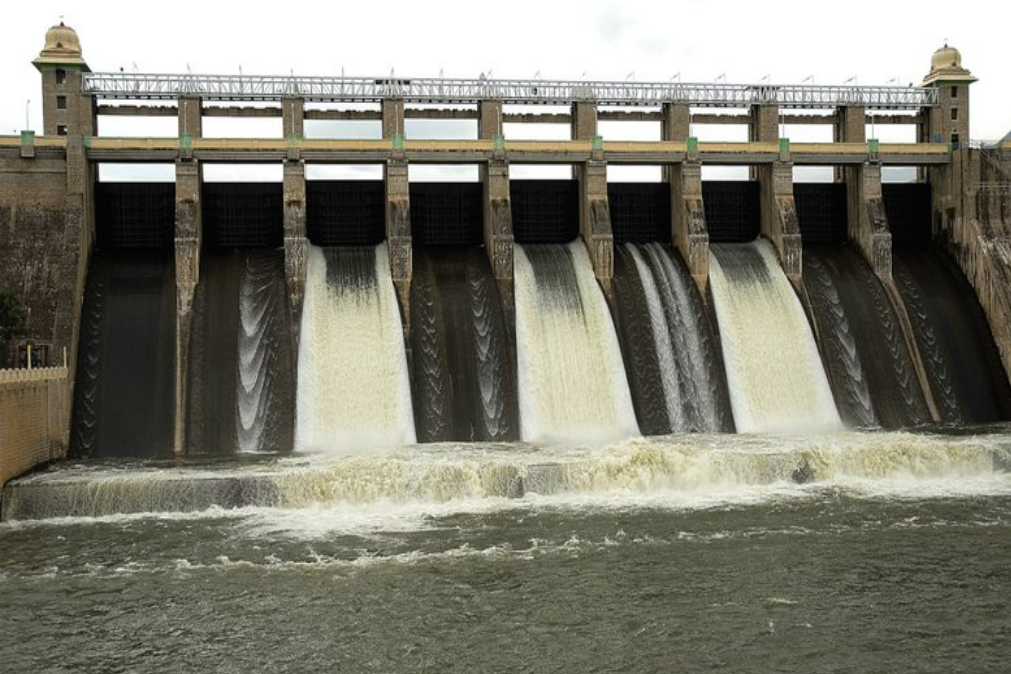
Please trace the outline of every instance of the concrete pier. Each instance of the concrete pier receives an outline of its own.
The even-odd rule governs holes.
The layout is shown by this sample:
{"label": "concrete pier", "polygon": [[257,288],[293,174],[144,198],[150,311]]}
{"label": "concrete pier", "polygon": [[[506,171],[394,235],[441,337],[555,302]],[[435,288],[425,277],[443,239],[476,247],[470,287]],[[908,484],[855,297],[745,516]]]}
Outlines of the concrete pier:
{"label": "concrete pier", "polygon": [[308,246],[306,222],[306,190],[305,165],[303,161],[296,159],[284,162],[283,173],[284,241],[285,263],[285,273],[294,337],[295,352],[297,353],[304,295],[306,282]]}
{"label": "concrete pier", "polygon": [[602,142],[597,133],[597,107],[594,102],[578,101],[572,105],[572,118],[571,127],[573,140],[591,140],[591,155],[589,159],[573,167],[579,190],[579,232],[588,251],[595,275],[602,288],[609,294],[613,275],[614,245],[607,190],[607,165],[604,159]]}
{"label": "concrete pier", "polygon": [[778,143],[778,155],[774,163],[751,167],[751,172],[760,184],[761,204],[761,232],[773,245],[785,273],[795,286],[799,284],[802,272],[802,242],[793,191],[792,163],[788,141],[779,139],[779,107],[771,105],[760,105],[751,107],[749,131],[751,142]]}
{"label": "concrete pier", "polygon": [[410,320],[410,290],[413,266],[408,167],[406,160],[400,159],[391,159],[385,164],[384,171],[386,206],[385,213],[386,241],[388,249],[392,278],[400,303],[405,332],[409,330]]}
{"label": "concrete pier", "polygon": [[198,161],[190,159],[180,159],[176,164],[176,212],[174,237],[177,316],[176,320],[175,379],[174,450],[178,455],[184,453],[186,445],[185,426],[187,403],[187,376],[189,361],[189,348],[193,317],[193,301],[199,278],[202,241],[202,209],[201,204],[202,168]]}
{"label": "concrete pier", "polygon": [[846,168],[848,237],[854,243],[876,274],[883,280],[890,280],[892,275],[892,240],[883,203],[880,163],[868,162],[861,166]]}
{"label": "concrete pier", "polygon": [[480,174],[482,186],[484,220],[483,225],[485,247],[494,276],[501,286],[508,285],[510,297],[513,277],[513,254],[514,240],[510,186],[509,181],[509,164],[505,157],[502,123],[502,102],[494,101],[482,101],[479,105],[479,123],[478,134],[480,139],[493,141],[496,153],[491,160],[480,165]]}
{"label": "concrete pier", "polygon": [[671,240],[686,264],[700,290],[705,293],[708,282],[709,238],[705,215],[701,179],[701,164],[699,160],[697,139],[692,138],[689,142],[691,121],[690,106],[682,104],[669,103],[662,105],[661,138],[663,142],[686,142],[686,156],[683,162],[662,167],[663,180],[669,187],[671,203]]}

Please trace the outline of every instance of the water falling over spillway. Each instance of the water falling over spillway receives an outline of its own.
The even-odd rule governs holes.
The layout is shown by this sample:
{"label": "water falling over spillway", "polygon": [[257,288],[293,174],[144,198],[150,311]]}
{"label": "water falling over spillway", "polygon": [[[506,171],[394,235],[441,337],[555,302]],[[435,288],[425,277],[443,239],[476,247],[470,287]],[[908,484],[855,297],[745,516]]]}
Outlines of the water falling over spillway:
{"label": "water falling over spillway", "polygon": [[617,340],[606,304],[594,277],[588,256],[581,242],[564,246],[517,246],[515,261],[517,366],[522,439],[529,441],[604,441],[639,433]]}
{"label": "water falling over spillway", "polygon": [[750,244],[719,244],[711,246],[710,275],[735,423],[739,432],[781,432],[812,429],[831,430],[842,426],[807,318],[769,243],[761,240]]}
{"label": "water falling over spillway", "polygon": [[894,265],[893,269],[894,281],[905,305],[941,420],[953,423],[987,423],[1011,418],[1011,390],[988,324],[974,292],[954,262],[944,252],[928,248],[896,248],[893,254]]}
{"label": "water falling over spillway", "polygon": [[252,452],[290,449],[293,426],[293,385],[289,317],[283,278],[283,260],[278,256],[250,255],[246,260],[239,292],[238,353],[238,376],[236,382],[237,411],[235,425],[239,451]]}
{"label": "water falling over spillway", "polygon": [[296,449],[301,451],[344,452],[416,442],[406,355],[399,309],[390,272],[386,245],[374,247],[322,248],[310,246],[298,362]]}
{"label": "water falling over spillway", "polygon": [[175,316],[174,267],[170,253],[134,250],[127,253],[96,252],[92,259],[83,306],[74,399],[70,454],[76,457],[148,457],[171,455],[173,438],[173,391],[175,355]]}
{"label": "water falling over spillway", "polygon": [[212,453],[290,451],[292,446],[294,417],[294,359],[284,274],[283,252],[269,250],[209,251],[202,261],[200,283],[194,301],[188,380],[187,453]]}
{"label": "water falling over spillway", "polygon": [[809,246],[804,249],[804,279],[829,377],[841,415],[848,424],[859,426],[881,426],[895,428],[928,423],[931,419],[899,322],[885,289],[874,273],[857,252],[848,246]]}
{"label": "water falling over spillway", "polygon": [[414,252],[411,304],[412,380],[414,387],[414,408],[418,440],[422,442],[454,441],[507,441],[519,439],[514,367],[497,287],[485,254],[479,248],[416,248]]}
{"label": "water falling over spillway", "polygon": [[621,339],[640,427],[647,434],[678,432],[711,432],[733,430],[720,354],[703,300],[686,267],[670,247],[657,244],[636,245],[627,243],[617,249],[615,272],[615,293]]}

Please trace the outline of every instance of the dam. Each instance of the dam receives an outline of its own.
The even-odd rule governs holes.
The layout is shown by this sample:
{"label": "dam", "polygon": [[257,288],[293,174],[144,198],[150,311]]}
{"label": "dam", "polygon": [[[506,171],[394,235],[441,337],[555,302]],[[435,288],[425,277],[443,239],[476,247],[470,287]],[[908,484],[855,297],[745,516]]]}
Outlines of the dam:
{"label": "dam", "polygon": [[[26,306],[26,328],[1,354],[0,417],[0,593],[12,599],[0,622],[0,643],[15,663],[88,669],[137,658],[170,669],[349,663],[359,671],[495,670],[480,654],[493,651],[510,671],[571,658],[556,669],[644,671],[755,660],[779,670],[783,651],[803,652],[822,665],[841,640],[874,655],[866,669],[922,657],[923,639],[961,610],[964,620],[938,640],[937,663],[964,662],[953,641],[972,640],[978,670],[1003,661],[1001,622],[1009,601],[1006,532],[1011,513],[1011,140],[979,142],[969,134],[971,74],[953,47],[938,48],[920,86],[899,86],[370,77],[332,77],[92,72],[73,28],[52,26],[39,57],[44,129],[0,138],[0,281]],[[218,137],[214,124],[269,121],[279,132],[267,137]],[[127,137],[104,132],[121,120],[168,122],[173,133]],[[216,169],[276,168],[275,182],[209,180]],[[459,138],[413,136],[421,121],[469,130]],[[470,181],[418,180],[419,170],[472,170]],[[881,142],[874,133],[893,126],[912,132],[907,142]],[[655,169],[656,181],[614,181],[626,169]],[[704,140],[706,128],[735,129],[748,140]],[[622,125],[652,129],[654,140],[627,140]],[[52,615],[58,639],[22,616]],[[531,139],[524,128],[561,128],[556,140]],[[790,140],[796,130],[819,129],[831,141]],[[670,652],[680,637],[707,654]],[[360,138],[323,132],[352,126]],[[180,668],[177,653],[202,653]],[[885,625],[881,644],[866,636]]]}
{"label": "dam", "polygon": [[[922,87],[609,83],[559,81],[278,77],[101,73],[88,69],[72,28],[54,26],[35,64],[42,77],[45,133],[0,138],[4,170],[4,285],[21,290],[31,316],[26,344],[66,370],[57,404],[65,415],[41,442],[44,457],[160,457],[244,452],[337,451],[438,441],[569,441],[675,433],[862,427],[904,428],[934,423],[990,423],[1011,417],[1004,235],[1008,141],[985,147],[969,142],[968,103],[972,76],[953,47],[938,49]],[[201,133],[207,119],[280,118],[282,138],[211,138]],[[178,137],[108,137],[99,126],[121,118],[176,117]],[[476,125],[476,140],[418,140],[405,136],[405,120],[465,120]],[[204,167],[275,164],[283,168],[281,183],[206,183]],[[102,166],[174,166],[175,182],[104,182]],[[407,177],[411,166],[475,165],[478,183],[414,182]],[[313,123],[348,121],[374,124],[381,138],[345,139],[306,134]],[[607,141],[597,126],[618,121],[656,124],[657,141]],[[382,180],[307,180],[315,166],[381,167]],[[503,131],[528,124],[568,125],[570,141],[512,140]],[[748,142],[700,142],[692,133],[697,124],[745,126]],[[608,183],[608,167],[651,166],[662,169],[659,183]],[[571,167],[571,180],[510,179],[510,170],[532,165]],[[834,141],[791,143],[783,134],[788,125],[829,127]],[[892,123],[914,128],[917,142],[882,144],[867,132]],[[701,180],[704,167],[748,166],[750,181]],[[819,166],[836,172],[834,183],[794,183],[794,168]],[[882,171],[904,166],[913,182],[882,182]],[[961,313],[956,330],[947,319],[955,305]]]}

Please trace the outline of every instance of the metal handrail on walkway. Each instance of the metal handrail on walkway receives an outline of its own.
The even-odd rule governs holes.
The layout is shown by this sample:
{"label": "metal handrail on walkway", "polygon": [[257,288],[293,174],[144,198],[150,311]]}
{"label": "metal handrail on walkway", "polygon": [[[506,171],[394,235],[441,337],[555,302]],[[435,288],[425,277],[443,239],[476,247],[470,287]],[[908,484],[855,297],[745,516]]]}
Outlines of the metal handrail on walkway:
{"label": "metal handrail on walkway", "polygon": [[776,105],[786,108],[831,108],[839,106],[861,106],[877,110],[917,110],[938,105],[936,88],[883,86],[736,84],[718,83],[573,81],[532,79],[349,77],[102,73],[86,73],[82,79],[82,92],[96,97],[118,99],[170,99],[182,96],[192,96],[210,100],[266,101],[289,97],[326,102],[376,102],[386,99],[401,99],[413,103],[473,104],[483,100],[498,100],[504,103],[566,105],[581,101],[590,101],[607,106],[645,106],[678,103],[701,107],[745,107],[753,105]]}

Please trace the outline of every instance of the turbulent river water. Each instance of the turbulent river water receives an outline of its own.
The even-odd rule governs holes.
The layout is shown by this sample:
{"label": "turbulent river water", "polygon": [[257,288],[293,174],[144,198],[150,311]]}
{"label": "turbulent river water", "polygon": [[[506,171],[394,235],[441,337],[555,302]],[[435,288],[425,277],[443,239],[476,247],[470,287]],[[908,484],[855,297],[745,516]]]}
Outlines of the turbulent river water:
{"label": "turbulent river water", "polygon": [[246,456],[206,463],[90,462],[41,473],[7,488],[0,534],[0,663],[3,672],[248,672],[252,671],[451,672],[658,672],[662,671],[901,672],[1006,671],[1011,617],[1011,426],[993,426],[945,432],[824,434],[816,436],[704,435],[637,438],[603,446],[546,447],[528,444],[423,445],[359,456]]}

